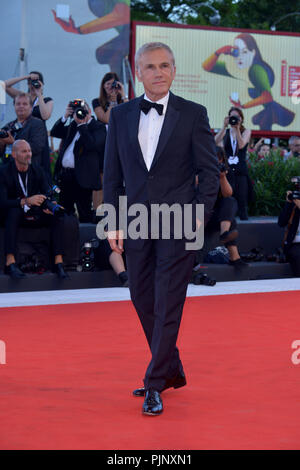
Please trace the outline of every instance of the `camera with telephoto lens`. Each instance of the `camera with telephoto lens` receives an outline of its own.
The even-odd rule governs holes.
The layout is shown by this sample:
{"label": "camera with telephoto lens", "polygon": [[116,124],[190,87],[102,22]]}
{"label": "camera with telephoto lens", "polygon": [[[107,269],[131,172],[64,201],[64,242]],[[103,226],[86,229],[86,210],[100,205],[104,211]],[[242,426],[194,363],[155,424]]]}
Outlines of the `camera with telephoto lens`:
{"label": "camera with telephoto lens", "polygon": [[81,99],[75,99],[69,103],[69,107],[71,107],[73,111],[73,115],[75,113],[77,117],[77,118],[82,120],[87,116],[88,112],[85,106],[85,101]]}
{"label": "camera with telephoto lens", "polygon": [[64,208],[58,204],[54,202],[53,201],[54,196],[60,193],[60,188],[59,190],[58,186],[54,185],[46,194],[46,198],[40,207],[43,209],[47,209],[55,216],[62,216],[64,213]]}
{"label": "camera with telephoto lens", "polygon": [[114,89],[120,89],[120,85],[118,84],[117,80],[114,80],[111,85],[111,88]]}
{"label": "camera with telephoto lens", "polygon": [[40,84],[38,79],[34,79],[33,81],[31,78],[30,83],[33,87],[37,89],[41,88],[41,84]]}
{"label": "camera with telephoto lens", "polygon": [[229,124],[233,126],[239,123],[240,119],[236,116],[230,116],[229,119]]}
{"label": "camera with telephoto lens", "polygon": [[15,122],[5,126],[4,128],[0,130],[0,139],[9,137],[9,133],[8,133],[9,131],[14,138],[15,138],[17,134],[17,133],[22,127],[19,123]]}
{"label": "camera with telephoto lens", "polygon": [[294,185],[294,190],[290,193],[288,195],[288,200],[291,201],[296,200],[296,199],[300,200],[300,176],[295,176],[291,178],[291,181]]}

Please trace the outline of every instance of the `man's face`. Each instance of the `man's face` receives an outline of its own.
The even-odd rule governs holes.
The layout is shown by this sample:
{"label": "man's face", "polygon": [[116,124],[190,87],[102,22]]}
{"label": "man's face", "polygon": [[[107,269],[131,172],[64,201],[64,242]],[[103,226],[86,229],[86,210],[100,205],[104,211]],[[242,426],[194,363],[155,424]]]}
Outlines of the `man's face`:
{"label": "man's face", "polygon": [[24,166],[24,167],[28,166],[31,162],[32,154],[30,145],[26,142],[24,141],[20,141],[17,147],[13,150],[12,155],[15,160],[20,166]]}
{"label": "man's face", "polygon": [[295,139],[293,143],[293,144],[290,145],[290,149],[293,153],[297,153],[300,154],[300,137],[299,139]]}
{"label": "man's face", "polygon": [[29,98],[24,96],[22,97],[16,97],[15,102],[15,110],[17,117],[20,122],[24,121],[31,115],[32,109]]}
{"label": "man's face", "polygon": [[137,65],[136,73],[139,81],[143,83],[145,92],[150,100],[157,101],[162,98],[168,93],[176,73],[176,68],[173,63],[171,54],[165,49],[161,48],[146,52],[141,56]]}

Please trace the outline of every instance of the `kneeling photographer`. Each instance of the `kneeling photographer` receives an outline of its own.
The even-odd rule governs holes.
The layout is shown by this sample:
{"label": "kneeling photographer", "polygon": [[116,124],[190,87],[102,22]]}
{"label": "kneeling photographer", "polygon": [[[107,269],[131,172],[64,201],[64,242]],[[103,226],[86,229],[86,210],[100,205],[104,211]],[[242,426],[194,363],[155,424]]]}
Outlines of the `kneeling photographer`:
{"label": "kneeling photographer", "polygon": [[16,257],[18,230],[20,226],[33,228],[50,227],[53,252],[55,259],[54,258],[55,271],[60,279],[64,279],[68,277],[63,268],[63,243],[64,211],[62,207],[56,204],[53,193],[42,168],[37,165],[31,165],[32,152],[29,144],[24,140],[17,140],[13,143],[12,150],[12,159],[0,169],[0,205],[1,213],[4,217],[5,235],[5,252],[6,260],[5,273],[9,275],[14,279],[22,278],[26,276],[18,267],[16,263]]}
{"label": "kneeling photographer", "polygon": [[228,249],[230,262],[231,265],[238,269],[245,267],[247,264],[240,257],[237,246],[238,231],[235,216],[237,209],[237,203],[236,199],[232,197],[233,191],[231,186],[227,178],[228,166],[224,151],[222,147],[217,147],[217,154],[219,162],[220,172],[220,187],[217,199],[213,211],[212,216],[205,229],[207,232],[218,229],[220,232],[220,242]]}
{"label": "kneeling photographer", "polygon": [[[100,174],[103,167],[104,152],[106,135],[106,129],[104,124],[94,119],[91,114],[91,110],[84,100],[78,99],[68,103],[64,116],[55,123],[51,131],[51,136],[62,139],[62,143],[56,164],[54,178],[61,190],[59,201],[65,208],[67,213],[74,214],[75,210],[74,205],[76,204],[80,222],[85,223],[94,221],[94,214],[92,210],[92,191],[101,189],[101,181]],[[69,117],[72,121],[68,124]]]}
{"label": "kneeling photographer", "polygon": [[286,227],[283,243],[284,252],[293,272],[294,276],[300,277],[300,176],[296,176],[291,179],[291,181],[294,185],[294,191],[287,191],[286,202],[278,218],[278,225],[281,227]]}

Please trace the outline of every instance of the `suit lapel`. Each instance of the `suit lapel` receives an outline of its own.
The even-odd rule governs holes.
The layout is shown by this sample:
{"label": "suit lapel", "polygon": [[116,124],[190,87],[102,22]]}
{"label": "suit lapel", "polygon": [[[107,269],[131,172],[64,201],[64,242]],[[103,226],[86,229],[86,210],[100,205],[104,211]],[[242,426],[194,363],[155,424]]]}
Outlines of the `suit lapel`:
{"label": "suit lapel", "polygon": [[127,114],[128,132],[129,140],[136,152],[135,153],[139,161],[143,168],[148,172],[147,166],[146,166],[141,149],[138,138],[139,125],[140,115],[141,110],[140,109],[140,102],[143,98],[143,94],[134,102],[132,108]]}
{"label": "suit lapel", "polygon": [[166,113],[155,154],[152,163],[150,170],[156,165],[158,160],[162,153],[179,119],[180,115],[179,108],[177,103],[176,96],[170,92],[170,94]]}

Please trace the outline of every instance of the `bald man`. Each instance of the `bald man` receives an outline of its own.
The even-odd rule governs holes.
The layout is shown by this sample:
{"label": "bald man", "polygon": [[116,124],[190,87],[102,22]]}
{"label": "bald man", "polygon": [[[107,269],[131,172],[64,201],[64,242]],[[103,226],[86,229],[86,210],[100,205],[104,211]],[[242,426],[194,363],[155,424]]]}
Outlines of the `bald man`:
{"label": "bald man", "polygon": [[43,170],[40,166],[31,164],[32,152],[29,143],[24,140],[17,140],[13,143],[12,152],[12,160],[1,168],[0,173],[0,207],[5,223],[5,248],[6,264],[4,272],[9,275],[13,279],[19,279],[26,276],[18,267],[16,263],[16,254],[18,230],[20,226],[41,228],[40,227],[50,227],[54,253],[55,257],[55,269],[59,278],[63,279],[67,277],[63,267],[63,261],[62,257],[63,251],[62,241],[63,229],[63,217],[56,217],[47,209],[41,207],[50,188],[47,178]]}

